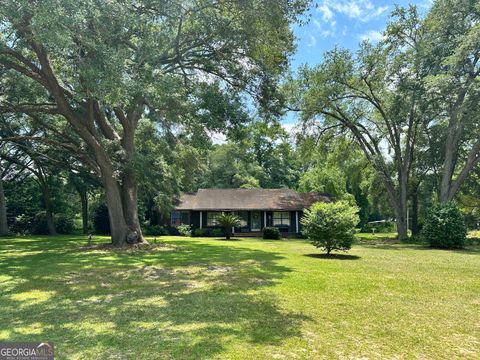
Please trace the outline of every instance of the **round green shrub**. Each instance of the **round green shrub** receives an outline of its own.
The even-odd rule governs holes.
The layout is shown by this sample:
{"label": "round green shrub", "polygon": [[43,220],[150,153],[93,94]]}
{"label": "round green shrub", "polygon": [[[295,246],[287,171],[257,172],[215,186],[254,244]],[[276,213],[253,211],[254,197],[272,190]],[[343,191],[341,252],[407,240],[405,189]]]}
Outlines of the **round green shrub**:
{"label": "round green shrub", "polygon": [[277,240],[281,238],[281,234],[278,228],[276,227],[264,227],[263,230],[263,239],[272,239]]}
{"label": "round green shrub", "polygon": [[206,229],[204,228],[195,228],[193,231],[192,236],[195,237],[204,237],[208,235],[208,233]]}
{"label": "round green shrub", "polygon": [[323,248],[329,255],[332,250],[341,250],[346,251],[350,249],[354,240],[355,228],[359,221],[358,211],[358,207],[352,205],[347,201],[342,200],[334,203],[319,203],[313,204],[311,208],[306,210],[302,219],[303,231],[312,242],[312,244],[318,248]]}
{"label": "round green shrub", "polygon": [[463,248],[465,245],[467,231],[463,216],[457,206],[453,201],[445,204],[439,204],[430,209],[426,219],[422,230],[422,234],[431,247],[448,249]]}
{"label": "round green shrub", "polygon": [[190,225],[184,224],[182,224],[178,226],[177,229],[180,234],[180,235],[189,237],[192,236],[192,229]]}

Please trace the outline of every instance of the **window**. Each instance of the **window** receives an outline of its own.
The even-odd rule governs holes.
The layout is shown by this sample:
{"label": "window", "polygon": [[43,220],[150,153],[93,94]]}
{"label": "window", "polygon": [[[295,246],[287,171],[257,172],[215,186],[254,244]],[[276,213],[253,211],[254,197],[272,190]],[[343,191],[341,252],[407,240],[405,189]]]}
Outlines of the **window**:
{"label": "window", "polygon": [[276,226],[290,226],[290,213],[288,212],[283,211],[281,212],[274,212],[273,215],[273,225]]}
{"label": "window", "polygon": [[174,227],[178,226],[182,224],[188,224],[190,223],[190,219],[189,212],[185,211],[173,211],[171,214],[171,226],[175,226]]}
{"label": "window", "polygon": [[248,225],[248,212],[246,211],[239,211],[234,213],[240,220],[240,226],[238,227],[247,227]]}
{"label": "window", "polygon": [[217,218],[220,214],[220,212],[207,212],[207,226],[218,226],[219,224],[217,220]]}

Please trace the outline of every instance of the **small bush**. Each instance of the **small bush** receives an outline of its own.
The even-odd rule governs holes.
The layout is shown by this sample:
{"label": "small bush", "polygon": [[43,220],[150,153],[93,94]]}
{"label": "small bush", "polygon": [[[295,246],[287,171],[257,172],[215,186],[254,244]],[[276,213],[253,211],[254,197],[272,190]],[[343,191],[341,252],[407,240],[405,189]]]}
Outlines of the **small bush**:
{"label": "small bush", "polygon": [[145,229],[145,234],[149,236],[161,236],[168,235],[168,231],[164,226],[158,225],[147,225]]}
{"label": "small bush", "polygon": [[31,228],[31,233],[37,235],[47,235],[49,234],[48,223],[47,225],[46,215],[44,211],[37,213],[33,218],[30,224]]}
{"label": "small bush", "polygon": [[74,230],[74,222],[73,217],[65,215],[61,214],[63,215],[58,215],[55,220],[55,224],[57,232],[60,234],[72,234]]}
{"label": "small bush", "polygon": [[21,214],[21,215],[16,216],[13,222],[10,227],[10,230],[14,233],[23,235],[30,234],[32,229],[32,217],[29,216],[25,214]]}
{"label": "small bush", "polygon": [[192,236],[192,231],[191,226],[186,224],[182,224],[177,227],[177,229],[180,234],[180,235],[189,237]]}
{"label": "small bush", "polygon": [[455,203],[451,202],[444,204],[439,204],[433,207],[428,213],[422,232],[423,235],[431,247],[448,249],[461,248],[465,246],[467,230],[465,224],[463,216]]}
{"label": "small bush", "polygon": [[214,228],[214,230],[213,228],[210,234],[210,236],[215,237],[220,237],[224,236],[224,234],[223,230],[218,228]]}
{"label": "small bush", "polygon": [[346,251],[350,249],[354,240],[355,228],[359,221],[358,211],[358,207],[352,205],[344,200],[332,203],[317,203],[305,211],[305,215],[302,220],[303,230],[315,247],[325,249],[328,255],[333,250],[341,250]]}
{"label": "small bush", "polygon": [[94,210],[93,217],[93,224],[94,230],[96,234],[109,234],[110,232],[110,226],[108,209],[106,205],[105,204],[101,204]]}
{"label": "small bush", "polygon": [[197,228],[193,230],[192,236],[195,237],[204,237],[208,235],[207,229],[203,228]]}
{"label": "small bush", "polygon": [[264,227],[263,230],[263,239],[272,239],[277,240],[281,238],[281,234],[278,228],[276,227]]}

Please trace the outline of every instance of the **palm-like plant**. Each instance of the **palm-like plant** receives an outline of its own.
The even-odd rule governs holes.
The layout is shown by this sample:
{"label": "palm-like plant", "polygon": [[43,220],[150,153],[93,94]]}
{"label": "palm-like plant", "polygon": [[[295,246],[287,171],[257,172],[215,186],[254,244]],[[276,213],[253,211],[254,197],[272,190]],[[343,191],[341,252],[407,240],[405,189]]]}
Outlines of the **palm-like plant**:
{"label": "palm-like plant", "polygon": [[236,227],[240,225],[240,218],[235,215],[222,212],[217,218],[217,222],[224,228],[225,232],[225,236],[226,240],[229,240],[231,236],[233,226],[234,227]]}

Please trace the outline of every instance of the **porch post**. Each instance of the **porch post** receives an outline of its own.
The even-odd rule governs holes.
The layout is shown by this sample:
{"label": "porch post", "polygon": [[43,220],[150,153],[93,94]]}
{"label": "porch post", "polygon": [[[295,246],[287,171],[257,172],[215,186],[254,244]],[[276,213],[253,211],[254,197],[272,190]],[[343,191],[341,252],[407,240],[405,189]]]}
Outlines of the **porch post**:
{"label": "porch post", "polygon": [[200,221],[199,225],[200,223],[200,227],[201,229],[203,224],[202,223],[203,218],[202,220],[203,217],[202,214],[203,216],[202,211],[200,211]]}
{"label": "porch post", "polygon": [[295,212],[296,218],[296,232],[298,235],[299,231],[299,226],[298,215],[298,211]]}
{"label": "porch post", "polygon": [[264,213],[264,227],[267,227],[267,214],[265,210]]}

